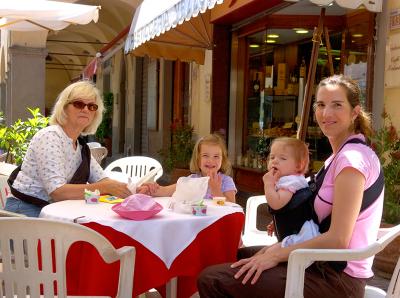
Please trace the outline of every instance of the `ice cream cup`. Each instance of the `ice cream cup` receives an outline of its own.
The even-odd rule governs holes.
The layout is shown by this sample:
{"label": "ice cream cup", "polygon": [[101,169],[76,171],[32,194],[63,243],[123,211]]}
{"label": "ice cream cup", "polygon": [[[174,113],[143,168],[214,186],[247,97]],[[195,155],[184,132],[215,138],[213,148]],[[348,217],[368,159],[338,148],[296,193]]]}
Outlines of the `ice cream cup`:
{"label": "ice cream cup", "polygon": [[196,216],[205,216],[207,213],[207,205],[192,205],[192,214]]}

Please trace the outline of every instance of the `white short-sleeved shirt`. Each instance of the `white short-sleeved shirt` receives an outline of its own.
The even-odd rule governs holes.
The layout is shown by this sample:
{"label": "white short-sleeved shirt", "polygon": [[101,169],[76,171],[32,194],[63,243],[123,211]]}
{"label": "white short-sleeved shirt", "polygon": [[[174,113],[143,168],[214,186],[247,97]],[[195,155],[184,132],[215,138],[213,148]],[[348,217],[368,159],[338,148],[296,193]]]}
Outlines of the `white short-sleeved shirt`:
{"label": "white short-sleeved shirt", "polygon": [[294,193],[298,190],[305,188],[309,186],[307,181],[303,175],[286,175],[288,176],[284,176],[280,177],[275,186],[276,192],[280,189],[284,189]]}
{"label": "white short-sleeved shirt", "polygon": [[[81,152],[81,145],[78,143],[76,150],[73,147],[73,140],[67,136],[63,129],[58,125],[52,125],[41,130],[33,137],[30,143],[20,171],[13,184],[14,188],[21,192],[50,202],[51,200],[49,194],[58,188],[68,183],[78,168],[82,161]],[[90,165],[90,169],[89,184],[107,177],[102,169],[92,155]]]}

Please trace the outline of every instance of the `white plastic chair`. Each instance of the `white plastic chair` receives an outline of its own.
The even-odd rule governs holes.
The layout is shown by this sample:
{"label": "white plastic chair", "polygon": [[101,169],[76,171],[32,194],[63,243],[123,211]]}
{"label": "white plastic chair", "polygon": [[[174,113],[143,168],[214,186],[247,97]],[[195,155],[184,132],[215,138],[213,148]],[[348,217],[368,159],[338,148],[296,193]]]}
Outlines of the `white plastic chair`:
{"label": "white plastic chair", "polygon": [[12,212],[0,209],[0,218],[3,217],[26,217],[26,215]]}
{"label": "white plastic chair", "polygon": [[[10,218],[0,218],[0,252],[2,256],[3,268],[0,274],[0,293],[0,297],[27,297],[27,288],[29,288],[30,297],[40,297],[40,287],[42,283],[44,297],[55,297],[54,288],[54,280],[57,284],[57,297],[66,297],[66,259],[69,248],[74,242],[83,241],[92,244],[107,263],[120,262],[119,283],[117,297],[123,298],[132,296],[135,255],[135,247],[123,247],[116,250],[109,241],[97,232],[82,225],[39,218]],[[41,250],[42,269],[38,270],[38,245]],[[52,261],[52,243],[54,243],[54,261]],[[53,267],[57,271],[53,273]]]}
{"label": "white plastic chair", "polygon": [[0,162],[0,175],[9,176],[16,167],[17,169],[17,166],[13,164],[2,162]]}
{"label": "white plastic chair", "polygon": [[111,173],[115,168],[120,168],[123,174],[125,174],[130,177],[140,178],[144,176],[154,168],[161,168],[161,170],[155,175],[154,180],[155,181],[162,176],[163,172],[161,164],[157,160],[150,157],[142,156],[131,156],[129,157],[124,157],[112,162],[106,167],[105,171]]}
{"label": "white plastic chair", "polygon": [[94,148],[90,148],[91,155],[95,158],[98,163],[101,164],[102,160],[107,156],[108,152],[107,148],[103,147],[92,147]]}
{"label": "white plastic chair", "polygon": [[257,227],[257,211],[258,207],[262,204],[266,204],[267,202],[265,195],[259,195],[257,196],[252,196],[248,198],[246,205],[245,224],[244,228],[244,232],[242,236],[242,241],[244,246],[272,245],[277,242],[277,238],[274,236],[269,236],[266,231],[259,230]]}
{"label": "white plastic chair", "polygon": [[6,176],[0,175],[0,209],[4,209],[6,201],[7,196],[9,196],[10,192],[10,190],[7,182],[8,176]]}
{"label": "white plastic chair", "polygon": [[4,209],[6,201],[6,198],[11,194],[10,189],[7,182],[8,177],[17,166],[15,165],[2,162],[0,162],[0,209]]}
{"label": "white plastic chair", "polygon": [[[305,269],[310,262],[315,261],[341,261],[358,260],[373,256],[384,249],[387,245],[397,237],[400,236],[400,224],[391,228],[380,228],[377,241],[366,247],[361,249],[299,249],[292,251],[289,257],[285,294],[285,298],[299,298],[303,297]],[[400,259],[399,259],[396,266],[389,284],[388,291],[386,292],[381,289],[371,286],[366,286],[364,298],[379,298],[383,297],[392,298],[396,298],[400,297]]]}
{"label": "white plastic chair", "polygon": [[100,143],[98,142],[88,142],[87,144],[90,149],[95,148],[97,148],[102,147]]}

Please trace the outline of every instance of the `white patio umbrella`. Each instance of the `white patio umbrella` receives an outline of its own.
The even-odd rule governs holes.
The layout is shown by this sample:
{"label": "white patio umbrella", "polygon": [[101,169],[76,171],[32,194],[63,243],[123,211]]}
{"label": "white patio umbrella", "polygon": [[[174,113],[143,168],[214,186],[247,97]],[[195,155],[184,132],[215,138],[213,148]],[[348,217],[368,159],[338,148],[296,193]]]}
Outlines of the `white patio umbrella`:
{"label": "white patio umbrella", "polygon": [[100,6],[96,6],[68,3],[54,1],[38,0],[0,0],[0,29],[7,29],[17,31],[61,30],[72,24],[89,24],[92,20],[96,23],[98,19]]}

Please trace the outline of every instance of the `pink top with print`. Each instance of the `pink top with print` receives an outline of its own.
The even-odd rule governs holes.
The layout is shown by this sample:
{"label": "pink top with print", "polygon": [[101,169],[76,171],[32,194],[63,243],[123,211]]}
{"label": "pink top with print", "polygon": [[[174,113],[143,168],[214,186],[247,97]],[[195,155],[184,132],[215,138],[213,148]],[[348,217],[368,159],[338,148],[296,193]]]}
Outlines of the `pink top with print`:
{"label": "pink top with print", "polygon": [[[320,221],[330,214],[332,210],[333,191],[334,181],[337,175],[346,167],[351,167],[356,169],[363,174],[366,180],[365,189],[369,187],[375,182],[379,175],[380,169],[380,163],[378,158],[372,149],[362,144],[350,144],[346,145],[339,153],[328,170],[323,183],[315,200],[314,207]],[[383,191],[378,199],[358,216],[350,243],[348,248],[363,248],[375,241],[376,239],[381,220],[383,205]],[[349,261],[347,266],[344,271],[351,276],[359,278],[368,278],[373,276],[372,267],[373,257],[359,261]],[[349,137],[365,140],[363,134],[359,134]],[[333,154],[324,162],[327,167],[333,158]],[[353,199],[349,193],[348,200]]]}

